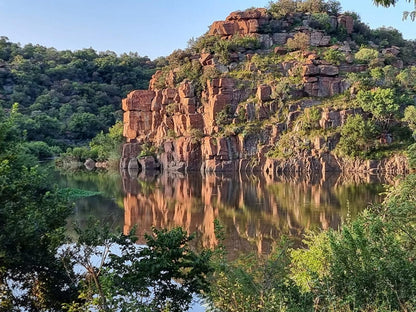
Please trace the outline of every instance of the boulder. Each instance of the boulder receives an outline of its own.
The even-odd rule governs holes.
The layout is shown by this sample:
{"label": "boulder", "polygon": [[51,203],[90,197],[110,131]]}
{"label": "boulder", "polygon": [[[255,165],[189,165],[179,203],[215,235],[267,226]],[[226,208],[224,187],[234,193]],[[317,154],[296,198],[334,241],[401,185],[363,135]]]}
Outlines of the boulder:
{"label": "boulder", "polygon": [[261,8],[253,8],[255,9],[250,9],[243,11],[237,11],[230,13],[226,20],[241,20],[260,19],[268,19],[269,17],[267,11],[267,9]]}
{"label": "boulder", "polygon": [[181,99],[182,98],[190,98],[195,96],[194,92],[194,88],[191,82],[187,81],[183,81],[185,82],[181,83],[178,89],[178,93]]}
{"label": "boulder", "polygon": [[339,74],[339,69],[337,66],[333,65],[320,65],[318,66],[319,70],[319,74],[325,76],[335,76]]}
{"label": "boulder", "polygon": [[225,37],[236,35],[245,35],[250,34],[257,33],[260,26],[267,22],[269,18],[267,10],[263,9],[250,9],[243,12],[239,11],[233,12],[227,17],[225,21],[217,21],[212,24],[208,32],[209,35],[217,35]]}
{"label": "boulder", "polygon": [[199,60],[200,64],[203,66],[209,66],[214,64],[213,61],[213,55],[210,53],[201,53]]}
{"label": "boulder", "polygon": [[95,167],[95,161],[90,158],[88,158],[84,163],[85,168],[88,170],[93,170]]}
{"label": "boulder", "polygon": [[393,47],[383,49],[382,52],[383,55],[391,55],[395,57],[399,55],[400,53],[400,48],[396,46],[391,46]]}
{"label": "boulder", "polygon": [[319,87],[318,78],[314,77],[317,79],[314,81],[309,81],[311,82],[306,81],[304,84],[304,88],[303,89],[307,96],[311,96],[315,97],[318,96],[319,92]]}
{"label": "boulder", "polygon": [[152,171],[159,170],[160,166],[158,162],[156,162],[154,157],[152,156],[144,156],[146,157],[141,157],[138,159],[138,163],[140,166],[142,171]]}
{"label": "boulder", "polygon": [[342,89],[341,84],[341,78],[329,77],[320,77],[319,80],[319,85],[318,96],[321,97],[329,97],[335,95],[340,94]]}
{"label": "boulder", "polygon": [[272,89],[271,91],[271,86],[266,84],[262,84],[257,87],[257,97],[259,101],[264,102],[264,101],[268,101],[271,99]]}
{"label": "boulder", "polygon": [[273,41],[274,44],[282,46],[285,45],[289,37],[289,34],[287,33],[274,33],[272,37]]}
{"label": "boulder", "polygon": [[338,27],[344,27],[346,30],[348,34],[352,34],[354,25],[354,20],[352,16],[348,15],[341,15],[339,16],[338,17]]}
{"label": "boulder", "polygon": [[320,72],[319,67],[313,64],[302,65],[302,76],[314,76],[319,74]]}
{"label": "boulder", "polygon": [[236,34],[238,30],[238,25],[239,24],[234,21],[215,21],[211,26],[209,30],[208,34],[213,36],[217,35],[222,36],[228,36]]}
{"label": "boulder", "polygon": [[287,53],[287,49],[283,47],[278,46],[274,48],[274,53],[278,55],[285,55]]}
{"label": "boulder", "polygon": [[122,104],[122,109],[125,111],[140,111],[149,112],[151,109],[152,101],[155,96],[155,92],[150,90],[136,90],[134,91],[133,91],[128,94],[126,99],[123,99]]}
{"label": "boulder", "polygon": [[329,46],[331,38],[330,36],[324,35],[324,33],[319,31],[315,31],[310,34],[310,45],[316,47]]}

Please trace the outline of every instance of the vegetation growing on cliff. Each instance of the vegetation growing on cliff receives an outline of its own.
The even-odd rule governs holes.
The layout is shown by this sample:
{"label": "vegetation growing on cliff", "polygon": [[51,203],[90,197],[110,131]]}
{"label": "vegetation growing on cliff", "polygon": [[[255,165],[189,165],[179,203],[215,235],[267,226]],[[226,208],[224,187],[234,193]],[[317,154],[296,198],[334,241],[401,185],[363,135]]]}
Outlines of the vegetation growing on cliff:
{"label": "vegetation growing on cliff", "polygon": [[[415,105],[416,92],[411,79],[416,59],[413,52],[416,47],[415,42],[405,40],[397,30],[385,27],[373,30],[362,22],[357,14],[350,12],[342,12],[338,1],[307,0],[303,1],[281,0],[270,3],[267,9],[250,9],[231,13],[225,21],[214,22],[207,33],[199,38],[190,40],[188,49],[175,51],[166,58],[168,64],[154,75],[149,88],[160,97],[155,97],[156,111],[160,120],[166,118],[158,132],[159,123],[152,124],[146,131],[137,130],[136,140],[147,140],[147,130],[153,133],[149,142],[159,148],[164,141],[184,137],[189,139],[189,132],[185,128],[199,129],[202,135],[242,142],[241,146],[228,146],[228,155],[238,155],[225,160],[246,159],[252,161],[267,154],[269,158],[287,159],[294,156],[299,158],[318,157],[326,152],[345,158],[380,159],[404,152],[412,142],[412,123],[403,114]],[[161,95],[169,89],[177,89],[178,96],[169,100],[165,110]],[[246,145],[247,139],[245,135],[254,123],[256,127],[255,139]],[[178,91],[185,82],[194,92],[185,96]],[[189,125],[184,122],[192,114],[201,114],[202,122],[187,121]],[[221,155],[203,155],[199,161],[203,163],[205,159],[223,159]],[[209,151],[202,144],[208,144],[208,140],[199,140],[201,151]],[[187,105],[189,96],[194,106],[189,113]],[[169,137],[162,138],[159,133],[170,133]],[[353,129],[355,139],[350,135]]]}

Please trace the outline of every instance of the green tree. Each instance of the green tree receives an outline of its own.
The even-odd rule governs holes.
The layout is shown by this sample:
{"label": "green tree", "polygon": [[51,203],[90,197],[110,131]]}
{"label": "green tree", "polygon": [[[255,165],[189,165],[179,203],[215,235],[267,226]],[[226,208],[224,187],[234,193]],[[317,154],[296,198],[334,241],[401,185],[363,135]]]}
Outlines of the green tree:
{"label": "green tree", "polygon": [[[76,244],[68,246],[61,255],[70,268],[80,264],[84,268],[84,272],[80,272],[77,278],[81,281],[80,296],[83,302],[74,302],[67,307],[80,310],[97,308],[101,311],[163,311],[167,309],[171,311],[184,311],[188,310],[193,294],[207,289],[207,283],[206,276],[211,270],[209,265],[210,251],[202,251],[199,255],[190,249],[189,242],[193,237],[189,235],[180,228],[175,228],[170,231],[153,229],[152,233],[145,236],[147,246],[138,246],[133,243],[137,240],[132,234],[126,235],[111,233],[107,227],[97,224],[93,224],[91,220],[89,226],[84,230],[77,229],[78,237]],[[98,264],[93,263],[94,256],[99,259]]]}
{"label": "green tree", "polygon": [[305,50],[309,47],[310,43],[310,37],[305,33],[301,33],[299,32],[295,34],[293,38],[289,38],[287,41],[286,46],[291,50]]}
{"label": "green tree", "polygon": [[416,107],[413,105],[411,105],[405,108],[404,116],[403,121],[405,121],[410,129],[413,131],[413,137],[416,141]]}
{"label": "green tree", "polygon": [[295,12],[297,8],[297,4],[296,1],[290,0],[281,0],[274,2],[270,1],[268,9],[271,14],[276,18],[281,18],[291,13]]}
{"label": "green tree", "polygon": [[378,58],[379,54],[379,53],[377,50],[369,48],[361,47],[359,51],[355,53],[355,59],[360,62],[367,63]]}
{"label": "green tree", "polygon": [[407,150],[407,154],[409,162],[409,164],[410,168],[415,169],[416,169],[416,143],[410,145]]}
{"label": "green tree", "polygon": [[340,152],[341,154],[352,157],[362,156],[369,151],[374,134],[375,131],[374,126],[371,122],[364,120],[362,116],[357,114],[358,115],[349,116],[344,124],[341,129],[341,137],[339,142],[337,145],[336,150]]}
{"label": "green tree", "polygon": [[396,78],[401,85],[405,88],[409,88],[415,90],[416,84],[416,68],[415,66],[411,66],[400,71]]}
{"label": "green tree", "polygon": [[118,121],[115,125],[110,128],[108,133],[106,135],[102,132],[98,133],[90,142],[89,145],[92,152],[97,155],[96,160],[103,161],[111,159],[118,160],[120,156],[121,151],[120,150],[121,145],[124,139],[123,136],[123,123]]}
{"label": "green tree", "polygon": [[51,186],[48,174],[36,166],[36,161],[24,146],[24,138],[19,131],[17,122],[18,114],[18,108],[15,104],[9,114],[5,114],[0,108],[0,253],[0,306],[3,311],[10,311],[25,310],[30,311],[59,310],[61,303],[72,299],[74,295],[74,285],[61,262],[56,259],[57,250],[63,242],[66,223],[65,219],[71,211],[64,198]]}
{"label": "green tree", "polygon": [[398,96],[393,88],[376,88],[368,91],[364,90],[360,90],[357,94],[357,103],[366,111],[371,113],[374,119],[381,128],[381,132],[388,132],[391,126],[391,124],[395,119],[400,117],[400,107],[408,105],[411,101],[409,97],[405,94]]}
{"label": "green tree", "polygon": [[216,235],[220,242],[213,255],[212,260],[212,265],[214,268],[214,272],[210,279],[210,290],[207,295],[210,303],[213,310],[236,312],[241,311],[310,311],[312,306],[312,297],[308,294],[301,294],[300,289],[293,281],[289,279],[290,271],[290,241],[284,237],[276,245],[270,256],[266,257],[252,254],[241,257],[233,261],[227,260],[227,253],[223,244],[224,234],[221,225],[215,221]]}
{"label": "green tree", "polygon": [[68,124],[68,130],[71,131],[73,137],[79,139],[89,139],[93,137],[97,132],[103,128],[102,124],[96,115],[90,113],[84,112],[76,113],[72,115],[70,120]]}
{"label": "green tree", "polygon": [[58,51],[54,49],[31,44],[22,46],[10,42],[6,37],[1,37],[0,42],[0,51],[1,61],[4,65],[0,75],[0,84],[6,88],[0,88],[0,103],[6,108],[10,108],[14,102],[19,102],[23,116],[21,125],[27,132],[27,140],[34,140],[53,141],[67,146],[69,139],[76,141],[86,139],[79,135],[73,136],[73,132],[68,131],[68,125],[72,120],[72,115],[76,113],[89,113],[99,117],[101,127],[90,129],[89,139],[102,130],[107,129],[116,122],[115,112],[119,110],[121,98],[125,97],[127,93],[135,89],[148,89],[148,82],[155,70],[155,64],[146,57],[141,57],[135,53],[125,54],[118,56],[113,52],[109,51],[98,53],[92,49],[86,49],[78,51]]}

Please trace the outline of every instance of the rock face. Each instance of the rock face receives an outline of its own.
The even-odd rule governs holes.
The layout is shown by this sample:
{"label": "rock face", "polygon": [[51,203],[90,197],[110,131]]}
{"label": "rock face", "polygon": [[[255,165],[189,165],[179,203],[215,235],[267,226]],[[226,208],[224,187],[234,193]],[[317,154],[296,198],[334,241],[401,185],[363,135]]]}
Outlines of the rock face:
{"label": "rock face", "polygon": [[225,37],[236,35],[242,35],[253,34],[258,32],[260,26],[265,25],[270,18],[268,14],[266,9],[250,9],[243,12],[239,11],[233,12],[227,17],[225,21],[218,21],[213,23],[209,31],[209,35],[217,35]]}
{"label": "rock face", "polygon": [[[280,144],[284,144],[280,140],[285,131],[299,129],[303,126],[306,109],[321,104],[323,99],[341,94],[348,90],[353,97],[355,91],[345,77],[347,73],[358,73],[368,70],[367,65],[353,63],[352,44],[349,40],[330,47],[331,37],[321,30],[312,28],[311,15],[292,16],[282,20],[274,20],[265,9],[250,9],[243,12],[233,12],[223,21],[214,22],[206,36],[215,36],[227,40],[246,36],[256,38],[262,45],[262,49],[253,51],[251,47],[234,47],[220,56],[228,61],[221,63],[220,57],[208,48],[187,57],[191,65],[198,64],[202,77],[208,78],[204,81],[177,80],[184,75],[180,68],[172,68],[154,73],[147,90],[137,90],[130,92],[122,102],[124,128],[123,134],[128,142],[124,145],[120,167],[131,171],[133,176],[138,171],[164,170],[174,172],[196,171],[211,172],[238,171],[263,171],[275,174],[280,172],[353,171],[357,168],[366,172],[404,172],[407,166],[405,161],[392,160],[374,163],[352,163],[335,157],[331,152],[339,141],[339,134],[316,138],[307,142],[299,138],[290,147],[307,146],[306,151],[294,155],[289,159],[279,161],[266,156]],[[364,114],[360,109],[319,108],[315,128],[325,130],[342,126],[349,115]],[[288,47],[281,47],[298,33],[306,34],[312,51],[303,50],[290,52]],[[342,28],[350,35],[354,29],[354,21],[350,15],[330,16],[331,29]],[[344,55],[346,60],[328,62],[315,47],[326,47]],[[143,150],[144,144],[153,146],[157,152],[157,157],[137,159]],[[267,55],[278,60],[265,69],[261,62],[255,61],[254,55],[261,56]],[[395,59],[400,52],[400,48],[394,47],[383,49],[382,54]],[[266,78],[274,70],[274,79],[257,79],[262,75]],[[296,82],[286,86],[291,79]]]}

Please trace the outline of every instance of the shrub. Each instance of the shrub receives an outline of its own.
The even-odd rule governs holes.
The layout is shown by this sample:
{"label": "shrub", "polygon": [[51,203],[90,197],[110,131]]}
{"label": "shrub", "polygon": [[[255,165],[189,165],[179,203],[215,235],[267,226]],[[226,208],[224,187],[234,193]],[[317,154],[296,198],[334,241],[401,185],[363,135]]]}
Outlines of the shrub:
{"label": "shrub", "polygon": [[341,3],[338,1],[332,0],[328,0],[326,4],[326,11],[333,15],[337,15],[341,12],[342,6],[341,8]]}
{"label": "shrub", "polygon": [[120,121],[113,126],[109,129],[109,133],[105,134],[102,132],[98,134],[91,140],[89,145],[92,153],[97,154],[97,157],[93,159],[100,161],[104,161],[112,159],[119,159],[121,152],[121,145],[123,141],[123,123]]}
{"label": "shrub", "polygon": [[310,38],[307,34],[298,32],[298,33],[295,34],[293,39],[291,38],[288,39],[286,45],[288,49],[293,50],[306,50],[309,46],[310,42]]}
{"label": "shrub", "polygon": [[170,66],[173,67],[178,67],[182,65],[188,61],[191,54],[188,52],[180,49],[176,49],[178,50],[175,50],[166,58],[169,63]]}
{"label": "shrub", "polygon": [[398,30],[391,27],[381,27],[374,30],[372,30],[372,38],[375,43],[381,45],[384,41],[384,45],[389,46],[394,45],[399,46],[403,46],[405,42],[403,38],[401,33]]}
{"label": "shrub", "polygon": [[159,71],[155,74],[156,79],[155,84],[155,88],[160,90],[166,88],[166,81],[168,73],[169,72],[168,67],[165,67],[163,70]]}
{"label": "shrub", "polygon": [[229,115],[227,111],[227,108],[224,108],[224,109],[216,113],[215,118],[216,125],[220,127],[223,127],[228,124]]}
{"label": "shrub", "polygon": [[319,121],[321,117],[321,111],[319,108],[315,107],[305,108],[304,114],[302,120],[302,129],[305,130],[310,130],[319,128]]}
{"label": "shrub", "polygon": [[377,50],[369,48],[365,48],[363,47],[356,53],[355,54],[355,58],[358,62],[363,63],[368,63],[373,60],[377,59],[379,55],[379,53]]}
{"label": "shrub", "polygon": [[198,60],[194,60],[192,61],[188,61],[179,67],[177,71],[174,72],[176,73],[175,80],[175,84],[178,84],[182,82],[186,79],[187,79],[195,83],[199,82],[199,78],[201,74],[202,70],[202,66]]}
{"label": "shrub", "polygon": [[366,111],[372,113],[374,119],[375,119],[379,122],[384,123],[386,127],[390,120],[399,115],[400,104],[406,104],[410,99],[406,99],[406,95],[397,96],[395,90],[390,88],[376,88],[368,91],[360,90],[357,94],[357,101],[360,106]]}
{"label": "shrub", "polygon": [[401,70],[399,74],[396,77],[397,81],[404,87],[406,88],[410,88],[415,89],[416,85],[416,68],[415,66],[411,66],[411,67]]}
{"label": "shrub", "polygon": [[415,169],[416,169],[416,143],[415,143],[411,145],[410,145],[407,150],[407,154],[410,168]]}
{"label": "shrub", "polygon": [[340,65],[340,63],[345,61],[345,54],[342,52],[338,50],[333,49],[330,49],[326,50],[323,56],[323,59],[331,64]]}
{"label": "shrub", "polygon": [[29,142],[25,142],[24,145],[29,151],[30,154],[41,160],[47,158],[51,158],[57,155],[61,152],[61,149],[57,146],[49,146],[46,142],[40,141],[31,141]]}
{"label": "shrub", "polygon": [[188,133],[190,138],[191,138],[193,144],[194,143],[200,142],[204,135],[204,133],[199,129],[191,128]]}
{"label": "shrub", "polygon": [[330,17],[329,16],[327,13],[313,13],[311,17],[311,21],[309,25],[313,28],[323,30],[327,32],[329,32],[331,29]]}
{"label": "shrub", "polygon": [[371,144],[375,131],[374,124],[368,121],[365,121],[361,115],[348,116],[346,123],[342,126],[341,131],[341,137],[339,143],[337,144],[336,151],[340,152],[343,155],[351,157],[363,156],[369,151]]}
{"label": "shrub", "polygon": [[303,12],[314,13],[318,13],[325,12],[327,8],[327,7],[324,0],[305,0],[303,1],[297,2],[297,6],[299,11]]}
{"label": "shrub", "polygon": [[413,137],[416,141],[416,106],[412,105],[405,108],[404,116],[403,121],[407,122],[408,127],[412,130],[413,134]]}
{"label": "shrub", "polygon": [[139,158],[149,156],[153,156],[156,160],[157,153],[156,155],[157,150],[156,146],[150,144],[150,143],[146,143],[142,145],[142,149],[138,157]]}
{"label": "shrub", "polygon": [[269,12],[273,17],[278,19],[296,11],[297,7],[297,2],[293,0],[280,0],[276,2],[270,2],[268,10]]}
{"label": "shrub", "polygon": [[292,132],[287,132],[283,134],[280,138],[279,143],[274,149],[269,152],[268,156],[274,158],[281,158],[286,159],[291,157],[295,157],[301,155],[305,152],[310,150],[310,141],[298,132],[290,131]]}
{"label": "shrub", "polygon": [[177,112],[179,108],[179,104],[177,103],[171,103],[166,106],[166,113],[168,116],[172,116],[173,115]]}
{"label": "shrub", "polygon": [[84,146],[80,147],[68,148],[66,152],[60,158],[64,161],[73,159],[72,160],[83,162],[87,159],[89,158],[96,159],[97,156],[96,151],[91,151],[88,147]]}

